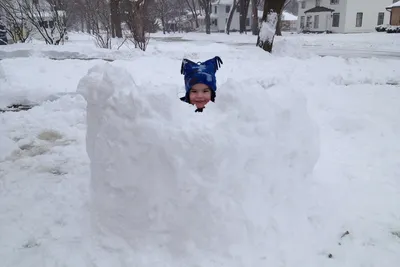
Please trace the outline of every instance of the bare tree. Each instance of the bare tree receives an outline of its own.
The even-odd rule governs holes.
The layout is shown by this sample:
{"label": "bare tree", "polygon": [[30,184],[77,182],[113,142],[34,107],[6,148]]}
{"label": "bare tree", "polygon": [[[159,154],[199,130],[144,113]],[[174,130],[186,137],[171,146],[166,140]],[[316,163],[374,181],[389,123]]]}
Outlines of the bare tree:
{"label": "bare tree", "polygon": [[149,13],[149,7],[152,1],[148,0],[138,0],[136,1],[130,1],[130,8],[127,15],[127,21],[126,21],[133,39],[135,46],[144,51],[146,50],[150,38],[149,35],[150,29],[153,22],[150,18]]}
{"label": "bare tree", "polygon": [[184,29],[184,27],[187,25],[184,25],[184,20],[185,22],[187,17],[186,10],[187,12],[185,5],[185,0],[176,0],[175,3],[176,8],[175,11],[178,12],[178,29],[181,33]]}
{"label": "bare tree", "polygon": [[199,11],[199,7],[196,3],[198,2],[194,0],[185,0],[188,7],[195,21],[195,27],[197,28],[199,27],[198,16],[200,15]]}
{"label": "bare tree", "polygon": [[239,15],[240,13],[239,21],[239,25],[240,33],[242,33],[246,32],[246,22],[248,11],[250,0],[239,0]]}
{"label": "bare tree", "polygon": [[278,21],[278,17],[281,13],[286,0],[266,0],[264,4],[262,23],[258,37],[257,42],[257,46],[268,52],[272,52],[273,43],[276,31],[276,25]]}
{"label": "bare tree", "polygon": [[206,33],[209,34],[211,33],[211,20],[210,16],[212,9],[211,11],[212,5],[211,6],[212,2],[211,0],[199,0],[200,6],[203,8],[205,15]]}
{"label": "bare tree", "polygon": [[97,47],[111,49],[111,41],[112,35],[110,15],[110,6],[107,2],[107,0],[84,0],[85,16],[86,23],[87,25],[87,29],[90,34],[94,36]]}
{"label": "bare tree", "polygon": [[282,21],[283,11],[287,8],[290,3],[291,5],[292,0],[286,0],[286,1],[282,10],[280,14],[279,15],[277,24],[276,29],[276,36],[282,36],[282,31],[281,33],[282,25]]}
{"label": "bare tree", "polygon": [[168,21],[172,19],[174,15],[177,15],[176,9],[178,8],[177,6],[173,4],[171,0],[156,0],[154,6],[156,11],[157,17],[159,17],[161,21],[161,23],[163,30],[164,35],[166,32]]}
{"label": "bare tree", "polygon": [[225,26],[225,34],[226,32],[229,36],[230,30],[230,28],[233,16],[238,6],[238,1],[236,0],[231,0],[233,1],[231,7],[228,17],[228,19]]}
{"label": "bare tree", "polygon": [[258,7],[260,4],[260,0],[251,0],[252,10],[252,24],[251,26],[252,30],[252,34],[254,35],[258,35],[259,31],[258,14]]}
{"label": "bare tree", "polygon": [[18,8],[21,12],[23,18],[27,20],[27,23],[31,24],[36,30],[43,38],[47,44],[52,44],[57,45],[63,42],[66,31],[66,23],[67,19],[66,14],[64,10],[59,9],[59,6],[55,4],[51,1],[41,1],[33,2],[29,0],[14,0],[14,3]]}
{"label": "bare tree", "polygon": [[11,0],[0,0],[0,8],[5,12],[4,21],[7,26],[6,30],[11,37],[14,43],[20,42],[23,43],[28,39],[30,35],[33,30],[33,26],[27,23],[27,21],[23,14],[22,10],[18,4]]}
{"label": "bare tree", "polygon": [[115,37],[122,38],[121,18],[120,9],[120,0],[110,0],[110,7],[111,21],[112,37],[115,38]]}

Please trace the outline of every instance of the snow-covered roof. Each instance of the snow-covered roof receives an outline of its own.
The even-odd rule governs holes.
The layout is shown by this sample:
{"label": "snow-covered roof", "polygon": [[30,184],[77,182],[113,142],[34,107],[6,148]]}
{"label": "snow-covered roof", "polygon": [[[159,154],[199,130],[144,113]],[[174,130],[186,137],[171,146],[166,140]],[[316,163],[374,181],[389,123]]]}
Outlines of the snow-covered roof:
{"label": "snow-covered roof", "polygon": [[288,21],[292,21],[297,20],[297,16],[294,15],[288,12],[284,11],[283,14],[283,20]]}
{"label": "snow-covered roof", "polygon": [[[282,20],[285,21],[295,21],[297,20],[297,16],[294,15],[288,12],[284,11],[283,14]],[[262,10],[258,10],[258,16],[260,19],[263,15],[263,11]]]}
{"label": "snow-covered roof", "polygon": [[[211,13],[210,16],[211,19],[218,19],[219,18],[217,14]],[[205,15],[204,14],[202,15],[198,15],[198,18],[201,19],[205,19]]]}
{"label": "snow-covered roof", "polygon": [[386,9],[392,9],[394,7],[400,7],[400,1],[398,1],[396,2],[391,5],[386,7]]}

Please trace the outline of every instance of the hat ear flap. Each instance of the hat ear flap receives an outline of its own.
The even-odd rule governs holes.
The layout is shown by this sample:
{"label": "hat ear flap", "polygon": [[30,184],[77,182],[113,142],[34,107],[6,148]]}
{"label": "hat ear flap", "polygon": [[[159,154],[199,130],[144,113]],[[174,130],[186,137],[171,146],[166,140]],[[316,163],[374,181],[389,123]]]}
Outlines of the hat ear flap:
{"label": "hat ear flap", "polygon": [[216,72],[223,63],[220,57],[217,56],[213,58],[208,60],[201,64],[204,65],[205,65],[207,70],[211,73],[216,73]]}
{"label": "hat ear flap", "polygon": [[181,74],[186,75],[190,73],[192,73],[195,68],[193,68],[199,65],[192,61],[187,59],[183,59],[182,61],[181,70]]}

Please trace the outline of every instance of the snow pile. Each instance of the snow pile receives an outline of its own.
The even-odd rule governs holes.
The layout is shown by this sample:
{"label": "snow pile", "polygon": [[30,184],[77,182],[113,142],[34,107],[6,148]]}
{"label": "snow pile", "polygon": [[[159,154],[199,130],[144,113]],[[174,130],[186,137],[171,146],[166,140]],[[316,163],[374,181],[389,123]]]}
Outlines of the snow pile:
{"label": "snow pile", "polygon": [[82,243],[86,230],[86,203],[88,196],[89,159],[86,154],[85,145],[85,100],[80,96],[65,96],[53,102],[47,102],[28,111],[0,113],[0,198],[0,255],[2,267],[55,266],[81,267],[88,266],[84,256],[85,251]]}
{"label": "snow pile", "polygon": [[310,198],[312,184],[311,173],[318,157],[319,145],[318,134],[306,111],[305,102],[301,96],[287,88],[277,86],[266,90],[259,85],[259,81],[228,82],[219,87],[218,104],[210,103],[204,113],[195,113],[193,107],[176,99],[175,88],[166,86],[138,87],[125,70],[107,63],[93,67],[79,83],[78,90],[87,100],[87,150],[91,163],[92,222],[99,244],[107,250],[97,253],[105,258],[97,259],[97,266],[159,266],[278,266],[283,260],[291,266],[309,261],[310,250],[315,250],[311,240],[308,246],[298,246],[312,235],[316,238],[307,219],[307,213],[312,205]]}
{"label": "snow pile", "polygon": [[48,100],[54,100],[65,95],[72,95],[76,94],[76,87],[83,73],[100,61],[96,60],[90,61],[82,61],[66,60],[60,64],[61,61],[41,58],[14,58],[12,59],[4,59],[0,61],[0,70],[2,65],[4,67],[0,71],[0,108],[4,108],[13,104],[20,104],[33,105],[40,104]]}
{"label": "snow pile", "polygon": [[285,37],[279,37],[281,38],[277,38],[274,40],[273,51],[273,55],[283,57],[291,57],[304,59],[317,56],[317,54],[303,47],[303,44],[296,39]]}

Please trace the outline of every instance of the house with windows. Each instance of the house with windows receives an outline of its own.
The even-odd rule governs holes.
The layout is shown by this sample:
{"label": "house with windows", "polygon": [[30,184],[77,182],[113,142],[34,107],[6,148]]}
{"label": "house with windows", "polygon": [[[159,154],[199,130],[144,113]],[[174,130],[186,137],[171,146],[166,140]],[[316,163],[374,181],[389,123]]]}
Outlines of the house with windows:
{"label": "house with windows", "polygon": [[346,33],[369,32],[375,31],[375,26],[389,23],[390,15],[386,10],[386,7],[399,0],[299,0],[297,28],[298,32],[323,32]]}
{"label": "house with windows", "polygon": [[[210,15],[211,19],[211,31],[218,32],[224,32],[226,24],[228,20],[231,9],[232,8],[233,0],[217,0],[212,3],[212,11]],[[292,31],[295,26],[295,22],[297,21],[297,17],[287,12],[283,12],[282,17],[282,30]],[[240,31],[240,8],[236,8],[236,9],[233,15],[230,27],[231,32]],[[252,19],[252,6],[250,1],[246,19],[245,24],[247,31],[251,31]],[[205,20],[204,15],[199,17],[200,30],[205,30]],[[258,10],[258,19],[260,23],[264,11]]]}
{"label": "house with windows", "polygon": [[[228,20],[231,9],[232,8],[233,0],[219,0],[212,2],[211,24],[211,31],[224,32],[226,24]],[[230,32],[239,31],[240,27],[239,12],[241,8],[237,8],[234,13],[232,19],[230,27]],[[251,31],[251,4],[249,4],[248,12],[246,20],[246,30]]]}

